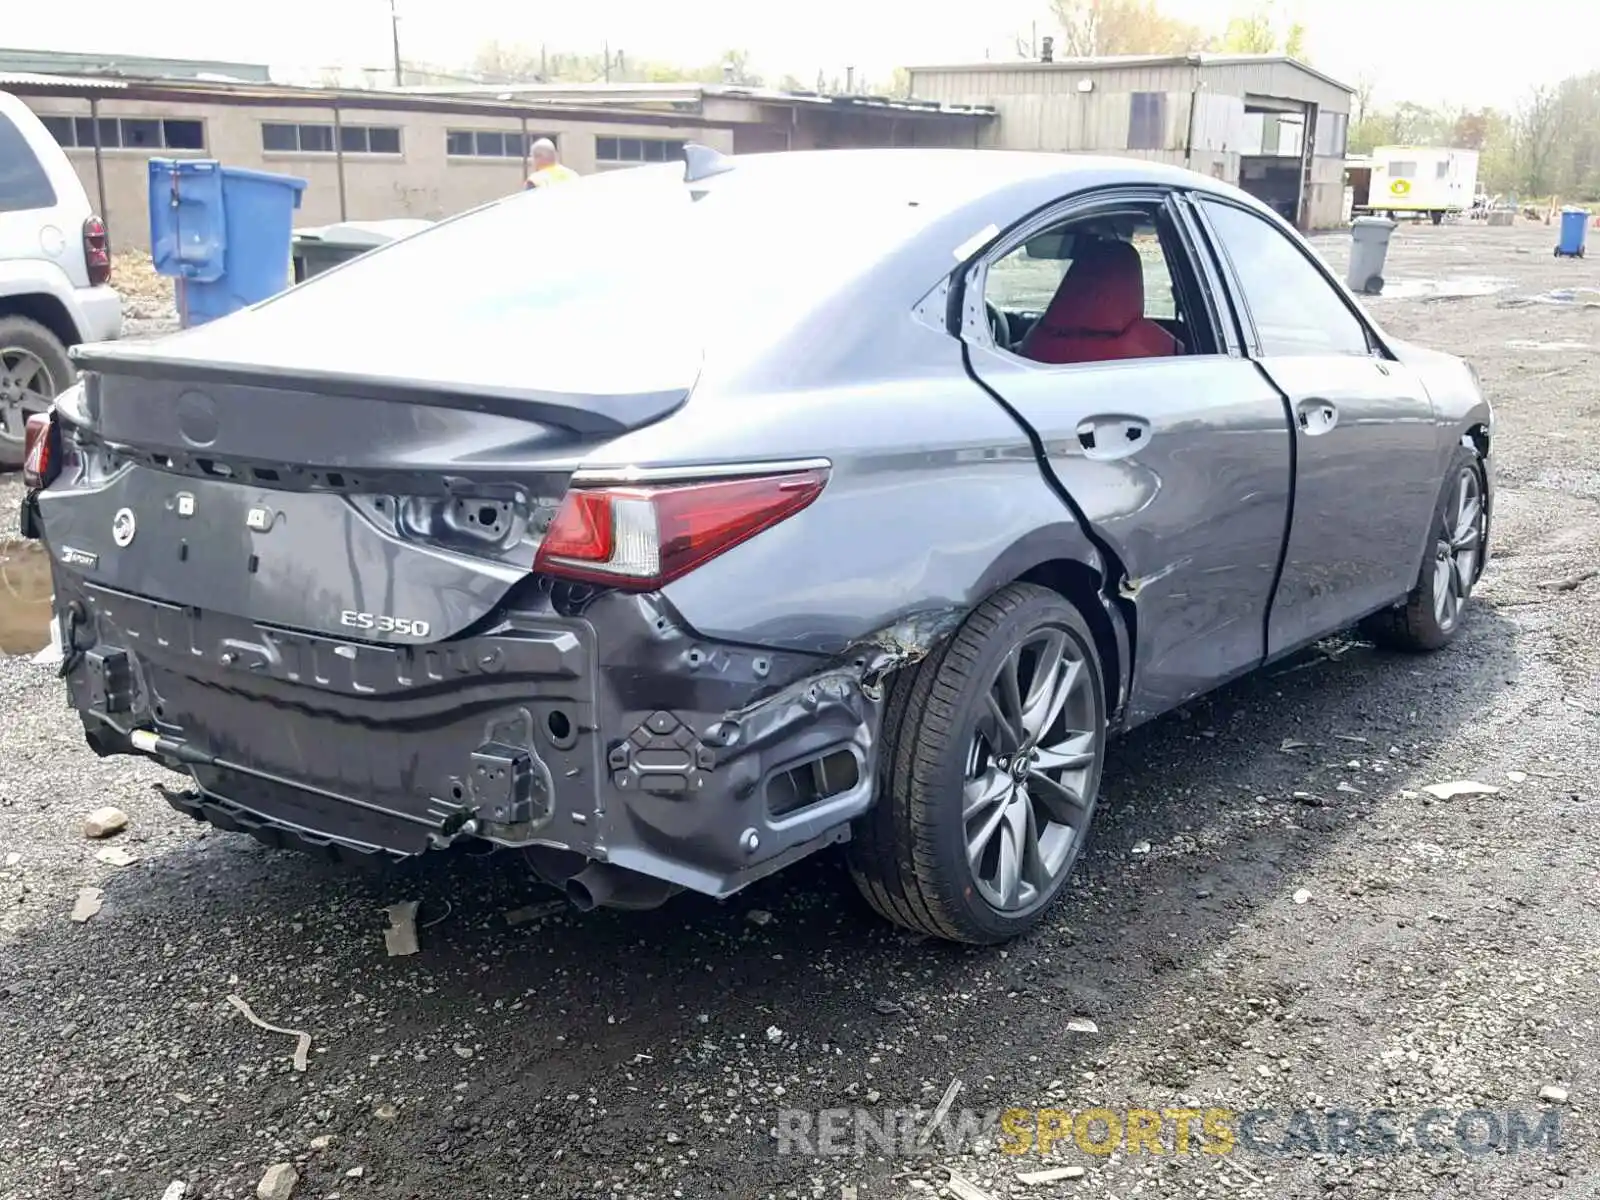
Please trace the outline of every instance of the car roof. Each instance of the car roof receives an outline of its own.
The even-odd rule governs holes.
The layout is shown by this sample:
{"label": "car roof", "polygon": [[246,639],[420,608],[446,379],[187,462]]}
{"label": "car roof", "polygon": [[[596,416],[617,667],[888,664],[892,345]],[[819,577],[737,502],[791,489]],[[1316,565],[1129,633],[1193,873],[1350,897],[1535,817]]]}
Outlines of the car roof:
{"label": "car roof", "polygon": [[[805,176],[813,188],[835,187],[844,192],[891,179],[897,191],[922,191],[939,198],[963,202],[1025,182],[1058,181],[1064,193],[1075,188],[1117,183],[1177,186],[1232,195],[1238,190],[1209,176],[1169,164],[1137,158],[1060,152],[954,148],[897,148],[782,151],[736,156],[733,172]],[[952,179],[966,181],[956,189],[961,195],[951,195]]]}

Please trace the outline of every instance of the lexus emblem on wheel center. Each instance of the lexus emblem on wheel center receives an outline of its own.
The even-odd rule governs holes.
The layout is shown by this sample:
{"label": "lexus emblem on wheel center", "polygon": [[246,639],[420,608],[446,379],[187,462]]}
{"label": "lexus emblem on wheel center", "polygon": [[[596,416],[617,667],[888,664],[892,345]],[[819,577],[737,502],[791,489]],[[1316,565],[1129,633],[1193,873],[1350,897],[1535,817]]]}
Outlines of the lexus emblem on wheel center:
{"label": "lexus emblem on wheel center", "polygon": [[112,527],[113,540],[118,547],[127,547],[134,539],[137,527],[135,515],[132,510],[128,508],[122,508],[115,514]]}

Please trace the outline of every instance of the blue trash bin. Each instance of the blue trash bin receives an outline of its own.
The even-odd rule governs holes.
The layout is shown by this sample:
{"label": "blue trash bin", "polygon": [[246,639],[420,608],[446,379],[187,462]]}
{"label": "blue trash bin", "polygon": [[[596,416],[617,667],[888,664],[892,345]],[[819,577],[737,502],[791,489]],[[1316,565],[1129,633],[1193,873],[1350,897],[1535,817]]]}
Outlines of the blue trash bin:
{"label": "blue trash bin", "polygon": [[1560,215],[1559,241],[1555,252],[1557,257],[1583,257],[1590,214],[1588,210],[1580,207],[1569,206],[1563,208]]}
{"label": "blue trash bin", "polygon": [[175,278],[180,320],[185,327],[205,323],[266,299],[284,289],[289,283],[293,213],[299,207],[306,179],[223,166],[215,160],[149,160],[149,201],[152,260],[156,272]]}

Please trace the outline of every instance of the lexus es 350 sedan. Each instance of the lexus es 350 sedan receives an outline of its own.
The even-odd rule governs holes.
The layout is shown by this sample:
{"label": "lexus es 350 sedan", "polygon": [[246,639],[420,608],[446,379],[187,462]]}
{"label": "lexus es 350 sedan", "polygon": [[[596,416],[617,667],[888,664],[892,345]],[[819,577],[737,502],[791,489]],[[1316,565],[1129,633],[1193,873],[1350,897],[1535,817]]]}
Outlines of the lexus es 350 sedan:
{"label": "lexus es 350 sedan", "polygon": [[1492,412],[1467,364],[1384,335],[1293,230],[1242,191],[1174,168],[1128,161],[986,152],[853,151],[726,158],[691,145],[685,160],[511,197],[396,242],[237,315],[151,343],[89,346],[77,355],[84,379],[31,427],[24,527],[50,547],[64,678],[95,752],[149,754],[186,778],[168,792],[179,811],[277,844],[385,861],[472,841],[518,852],[579,906],[649,907],[682,888],[721,897],[818,849],[842,842],[866,898],[890,920],[950,940],[996,943],[1035,925],[1061,887],[1090,829],[1108,737],[1354,622],[1389,645],[1430,651],[1452,640],[1485,562],[1492,496]]}

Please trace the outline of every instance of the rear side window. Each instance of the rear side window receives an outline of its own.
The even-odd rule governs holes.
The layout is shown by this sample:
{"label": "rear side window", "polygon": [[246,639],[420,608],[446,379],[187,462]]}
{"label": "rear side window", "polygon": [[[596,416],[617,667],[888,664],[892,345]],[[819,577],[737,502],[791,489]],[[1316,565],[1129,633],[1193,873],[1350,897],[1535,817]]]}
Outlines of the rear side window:
{"label": "rear side window", "polygon": [[53,207],[57,201],[54,190],[43,168],[22,133],[9,118],[0,114],[0,212],[19,212]]}

